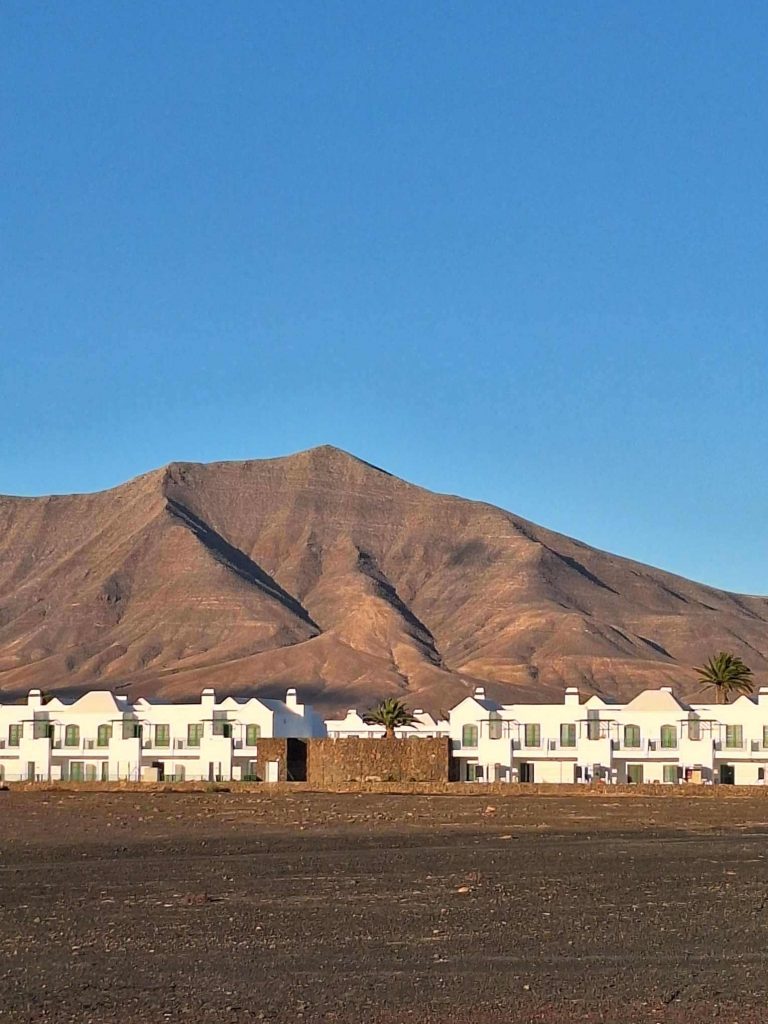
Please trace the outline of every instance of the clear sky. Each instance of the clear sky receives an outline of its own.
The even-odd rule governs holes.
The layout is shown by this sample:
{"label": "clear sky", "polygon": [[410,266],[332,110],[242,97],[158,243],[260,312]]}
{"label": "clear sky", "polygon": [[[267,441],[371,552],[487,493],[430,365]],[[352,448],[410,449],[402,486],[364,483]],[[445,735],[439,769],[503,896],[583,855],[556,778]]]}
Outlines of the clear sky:
{"label": "clear sky", "polygon": [[490,501],[582,540],[719,586],[768,595],[768,117],[768,5],[762,2],[372,2],[144,2],[4,0],[0,12],[0,492],[21,494],[100,489],[169,461],[268,457],[330,442],[427,487]]}

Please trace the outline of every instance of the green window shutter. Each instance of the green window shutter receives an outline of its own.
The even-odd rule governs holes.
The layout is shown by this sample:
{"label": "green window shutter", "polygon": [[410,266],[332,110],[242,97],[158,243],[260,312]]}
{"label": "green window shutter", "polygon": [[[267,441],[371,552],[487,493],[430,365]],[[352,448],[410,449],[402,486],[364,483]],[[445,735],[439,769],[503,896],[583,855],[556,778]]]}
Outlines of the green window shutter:
{"label": "green window shutter", "polygon": [[246,727],[246,746],[252,746],[256,745],[261,736],[261,727],[257,724],[248,724]]}
{"label": "green window shutter", "polygon": [[661,747],[665,749],[673,749],[677,747],[677,731],[675,726],[671,725],[662,725],[660,732]]}
{"label": "green window shutter", "polygon": [[472,748],[477,747],[478,743],[478,729],[476,725],[464,725],[462,731],[462,746]]}
{"label": "green window shutter", "polygon": [[18,747],[20,744],[20,740],[22,736],[22,725],[18,724],[9,725],[8,736],[8,747]]}
{"label": "green window shutter", "polygon": [[677,765],[663,765],[663,779],[664,783],[678,783],[678,769]]}
{"label": "green window shutter", "polygon": [[91,782],[96,781],[97,777],[97,773],[96,766],[92,764],[85,765],[85,780]]}
{"label": "green window shutter", "polygon": [[624,746],[627,748],[631,748],[635,749],[641,747],[641,738],[640,727],[636,725],[626,725],[624,728]]}
{"label": "green window shutter", "polygon": [[169,724],[159,724],[155,726],[155,735],[154,742],[156,747],[170,747],[170,728]]}
{"label": "green window shutter", "polygon": [[187,734],[187,742],[189,747],[196,747],[200,746],[201,740],[203,733],[203,727],[202,723],[192,723],[188,725]]}
{"label": "green window shutter", "polygon": [[565,723],[560,725],[560,743],[561,747],[576,747],[576,727],[575,723]]}
{"label": "green window shutter", "polygon": [[502,738],[503,732],[503,725],[501,715],[497,712],[491,712],[489,718],[489,739],[494,740],[498,740]]}
{"label": "green window shutter", "polygon": [[79,746],[80,738],[80,731],[78,726],[74,725],[67,725],[65,728],[65,734],[64,745],[67,747],[75,747]]}
{"label": "green window shutter", "polygon": [[70,781],[83,781],[84,775],[84,766],[83,762],[71,762],[69,776]]}
{"label": "green window shutter", "polygon": [[743,725],[726,725],[726,747],[734,749],[738,749],[743,747]]}
{"label": "green window shutter", "polygon": [[763,726],[763,733],[762,744],[763,748],[768,748],[768,726]]}
{"label": "green window shutter", "polygon": [[103,724],[98,726],[97,735],[97,746],[102,748],[104,747],[108,747],[112,733],[112,726],[107,724]]}
{"label": "green window shutter", "polygon": [[524,731],[524,742],[526,747],[539,747],[541,740],[541,729],[540,724],[533,723],[525,724]]}

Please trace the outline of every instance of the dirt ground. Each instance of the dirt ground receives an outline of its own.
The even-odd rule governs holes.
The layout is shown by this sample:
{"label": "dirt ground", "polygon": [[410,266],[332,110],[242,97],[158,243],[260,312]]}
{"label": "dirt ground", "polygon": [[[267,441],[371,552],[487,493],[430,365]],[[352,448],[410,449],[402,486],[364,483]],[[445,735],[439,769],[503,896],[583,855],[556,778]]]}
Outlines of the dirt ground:
{"label": "dirt ground", "polygon": [[515,796],[217,793],[84,793],[0,791],[0,1023],[131,1024],[284,1021],[389,1024],[553,1024],[559,1022],[742,1024],[768,1022],[768,803],[764,798],[697,799],[653,797]]}

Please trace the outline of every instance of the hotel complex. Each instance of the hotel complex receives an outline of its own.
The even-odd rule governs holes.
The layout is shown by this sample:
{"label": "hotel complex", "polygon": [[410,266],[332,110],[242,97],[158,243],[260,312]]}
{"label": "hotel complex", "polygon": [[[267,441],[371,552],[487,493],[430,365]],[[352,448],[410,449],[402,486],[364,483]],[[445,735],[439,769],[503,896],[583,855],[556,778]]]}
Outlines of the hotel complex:
{"label": "hotel complex", "polygon": [[[725,705],[681,702],[668,687],[643,691],[628,703],[615,703],[594,695],[582,702],[577,688],[568,688],[560,704],[503,704],[488,698],[480,687],[449,711],[448,720],[437,720],[423,711],[414,712],[415,724],[396,730],[402,740],[450,738],[456,776],[462,781],[576,783],[602,780],[607,783],[684,783],[765,784],[768,761],[768,686]],[[23,703],[0,704],[0,780],[74,781],[157,780],[222,781],[258,779],[277,782],[277,763],[268,760],[257,769],[260,742],[267,739],[380,739],[384,729],[366,723],[358,711],[350,710],[344,718],[324,720],[300,701],[292,687],[283,700],[231,697],[217,701],[214,690],[204,689],[198,702],[175,703],[126,698],[107,691],[91,691],[76,699],[45,698],[33,689]]]}

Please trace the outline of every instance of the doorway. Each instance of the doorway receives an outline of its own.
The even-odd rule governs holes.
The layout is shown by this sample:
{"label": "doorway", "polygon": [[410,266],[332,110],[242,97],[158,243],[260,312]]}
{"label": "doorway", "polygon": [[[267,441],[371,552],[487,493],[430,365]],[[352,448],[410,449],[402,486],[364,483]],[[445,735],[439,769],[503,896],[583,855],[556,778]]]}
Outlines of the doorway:
{"label": "doorway", "polygon": [[642,784],[644,775],[643,770],[643,764],[633,764],[631,765],[627,765],[627,782],[630,784]]}
{"label": "doorway", "polygon": [[719,770],[719,783],[727,785],[735,785],[735,766],[728,764],[721,764]]}
{"label": "doorway", "polygon": [[534,783],[535,779],[535,765],[531,762],[521,762],[519,768],[519,779],[520,783]]}

